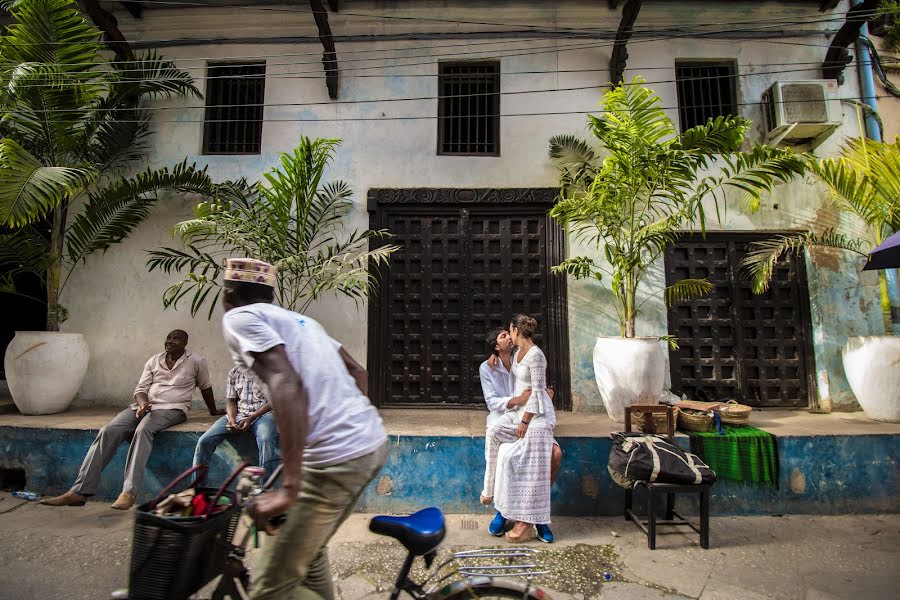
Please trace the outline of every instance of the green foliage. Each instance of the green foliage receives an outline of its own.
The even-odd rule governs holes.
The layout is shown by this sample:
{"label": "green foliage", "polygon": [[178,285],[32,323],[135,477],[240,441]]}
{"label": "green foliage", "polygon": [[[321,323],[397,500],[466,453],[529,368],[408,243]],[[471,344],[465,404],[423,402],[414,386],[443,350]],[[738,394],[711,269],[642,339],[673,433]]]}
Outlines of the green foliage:
{"label": "green foliage", "polygon": [[[602,251],[610,270],[610,280],[623,337],[633,337],[635,321],[641,306],[637,300],[637,288],[648,270],[685,231],[706,229],[705,199],[713,200],[716,210],[725,203],[724,190],[733,189],[745,195],[744,203],[758,203],[761,194],[780,181],[786,181],[803,172],[804,162],[788,150],[757,146],[746,152],[739,152],[750,123],[742,118],[720,117],[680,134],[661,106],[658,96],[637,77],[631,83],[619,85],[603,97],[601,116],[590,116],[590,127],[600,146],[599,153],[572,136],[556,136],[550,140],[550,158],[560,171],[561,200],[549,214],[582,240]],[[683,280],[665,289],[664,298],[669,304],[708,294],[712,286],[705,280]],[[602,279],[601,267],[589,257],[573,257],[553,269],[580,278]],[[701,177],[699,173],[715,169],[718,174]]]}
{"label": "green foliage", "polygon": [[[849,235],[832,228],[820,231],[814,230],[752,244],[742,262],[742,267],[750,276],[755,294],[766,292],[779,259],[787,252],[797,252],[810,247],[830,247],[866,255],[892,233],[900,230],[900,139],[888,144],[864,138],[853,138],[844,143],[839,157],[822,159],[808,157],[808,168],[829,190],[836,209],[863,222],[867,231],[862,237]],[[880,272],[882,292],[882,304],[887,331],[891,331],[890,306],[884,273]]]}
{"label": "green foliage", "polygon": [[[303,136],[295,151],[281,155],[279,165],[266,173],[262,180],[251,185],[243,180],[217,185],[211,201],[197,204],[194,218],[177,224],[173,232],[182,244],[180,248],[167,247],[151,251],[147,264],[149,269],[182,274],[182,279],[167,289],[163,298],[163,306],[176,308],[180,301],[190,294],[190,312],[195,316],[205,305],[210,318],[220,292],[219,277],[225,258],[236,255],[256,258],[276,265],[279,269],[276,293],[280,305],[301,312],[317,299],[329,294],[340,293],[355,299],[365,298],[374,283],[371,266],[387,265],[390,254],[399,248],[381,242],[390,235],[385,231],[355,231],[343,236],[344,222],[352,207],[350,186],[342,181],[323,183],[323,175],[340,141],[336,139],[312,139]],[[370,242],[377,246],[369,251]]]}
{"label": "green foliage", "polygon": [[[132,62],[110,62],[104,58],[99,31],[82,16],[72,0],[21,0],[2,4],[12,13],[13,22],[0,39],[0,208],[0,225],[10,232],[0,236],[0,268],[11,274],[0,283],[1,292],[15,293],[14,276],[27,272],[46,279],[49,330],[56,330],[67,313],[58,300],[71,272],[93,252],[104,251],[124,238],[147,217],[160,192],[167,190],[209,193],[213,186],[206,173],[185,162],[171,169],[148,170],[133,176],[126,176],[136,163],[145,160],[150,117],[143,104],[146,99],[201,95],[188,74],[151,51]],[[50,222],[49,241],[36,232],[34,223]],[[67,224],[70,210],[76,215],[71,224]]]}

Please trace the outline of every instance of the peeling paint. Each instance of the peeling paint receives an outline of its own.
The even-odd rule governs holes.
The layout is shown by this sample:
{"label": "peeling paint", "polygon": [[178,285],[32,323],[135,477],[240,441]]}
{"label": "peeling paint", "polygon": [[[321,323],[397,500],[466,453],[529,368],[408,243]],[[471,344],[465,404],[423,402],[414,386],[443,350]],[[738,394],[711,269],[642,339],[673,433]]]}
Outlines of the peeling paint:
{"label": "peeling paint", "polygon": [[386,475],[384,475],[379,478],[376,488],[376,493],[380,496],[386,496],[390,495],[393,489],[393,481],[391,477]]}
{"label": "peeling paint", "polygon": [[806,479],[803,473],[799,469],[795,468],[791,471],[790,480],[790,488],[793,493],[803,495],[806,493]]}
{"label": "peeling paint", "polygon": [[584,474],[581,479],[581,491],[583,495],[592,498],[596,498],[599,494],[599,484],[596,478],[589,474]]}

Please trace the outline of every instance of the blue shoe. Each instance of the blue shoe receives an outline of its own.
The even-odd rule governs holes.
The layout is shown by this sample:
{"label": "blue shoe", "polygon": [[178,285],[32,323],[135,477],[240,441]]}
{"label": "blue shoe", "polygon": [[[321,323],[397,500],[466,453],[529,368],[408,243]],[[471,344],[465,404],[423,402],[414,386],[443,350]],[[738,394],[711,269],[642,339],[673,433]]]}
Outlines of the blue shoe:
{"label": "blue shoe", "polygon": [[553,533],[548,525],[544,524],[537,524],[536,527],[537,536],[542,542],[549,543],[553,543],[554,539]]}
{"label": "blue shoe", "polygon": [[504,532],[506,524],[506,520],[501,513],[497,511],[496,515],[489,525],[488,530],[491,535],[498,537],[502,536]]}

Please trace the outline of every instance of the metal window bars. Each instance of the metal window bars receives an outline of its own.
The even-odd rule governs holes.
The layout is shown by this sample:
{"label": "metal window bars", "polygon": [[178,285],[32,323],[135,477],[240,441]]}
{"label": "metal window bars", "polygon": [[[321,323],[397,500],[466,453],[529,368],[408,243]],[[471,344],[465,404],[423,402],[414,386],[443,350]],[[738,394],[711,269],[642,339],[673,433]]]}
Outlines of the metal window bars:
{"label": "metal window bars", "polygon": [[691,62],[677,61],[676,66],[676,83],[678,99],[678,106],[681,132],[720,116],[731,116],[738,115],[736,85],[736,65],[732,62],[713,61],[709,62]]}
{"label": "metal window bars", "polygon": [[208,68],[207,89],[207,99],[203,140],[203,154],[259,154],[261,150],[261,140],[263,123],[265,76],[265,63],[258,64],[210,64]]}
{"label": "metal window bars", "polygon": [[496,62],[469,62],[465,63],[441,63],[439,67],[438,136],[438,154],[499,156],[500,114],[500,64]]}

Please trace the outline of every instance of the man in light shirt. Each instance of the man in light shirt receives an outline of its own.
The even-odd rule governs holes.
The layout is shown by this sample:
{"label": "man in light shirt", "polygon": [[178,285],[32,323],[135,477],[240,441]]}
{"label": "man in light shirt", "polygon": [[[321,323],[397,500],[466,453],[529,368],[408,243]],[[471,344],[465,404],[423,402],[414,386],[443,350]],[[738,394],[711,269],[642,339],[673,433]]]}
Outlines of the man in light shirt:
{"label": "man in light shirt", "polygon": [[236,258],[226,260],[222,301],[225,312],[222,322],[224,338],[236,365],[260,381],[273,410],[279,433],[283,470],[282,488],[257,495],[249,508],[258,528],[271,532],[270,518],[284,514],[288,516],[277,536],[265,546],[255,568],[251,596],[253,600],[293,598],[334,598],[334,593],[326,543],[352,511],[367,485],[376,477],[387,457],[387,436],[378,412],[367,399],[367,373],[315,320],[272,304],[277,283],[277,267],[257,260]]}
{"label": "man in light shirt", "polygon": [[193,466],[208,465],[218,445],[226,439],[244,435],[254,435],[258,450],[258,465],[266,470],[266,478],[272,474],[280,460],[278,450],[278,434],[271,407],[262,390],[252,378],[236,366],[229,371],[225,394],[226,404],[226,415],[210,427],[198,440],[193,461]]}
{"label": "man in light shirt", "polygon": [[100,430],[84,459],[73,487],[63,495],[43,500],[42,504],[53,506],[83,506],[88,497],[97,493],[102,471],[112,459],[121,443],[132,437],[126,462],[123,490],[111,508],[127,510],[133,505],[140,489],[146,464],[151,453],[155,434],[184,421],[191,408],[194,388],[199,388],[211,415],[221,414],[216,408],[206,360],[198,354],[186,350],[189,335],[182,330],[174,330],[167,335],[164,346],[166,351],[153,356],[147,361],[133,396],[134,402]]}
{"label": "man in light shirt", "polygon": [[[491,354],[490,358],[482,363],[478,369],[484,398],[489,411],[486,421],[487,429],[505,413],[527,403],[530,395],[530,389],[517,396],[513,396],[516,381],[512,371],[512,360],[515,349],[511,336],[505,329],[498,328],[488,332],[485,339],[488,350]],[[509,524],[503,515],[498,510],[487,531],[495,536],[501,537]],[[558,473],[563,453],[555,439],[552,449],[550,480],[552,485]],[[554,536],[547,524],[537,526],[538,539],[551,544]],[[547,389],[552,400],[554,391]],[[487,442],[485,446],[487,455]]]}

